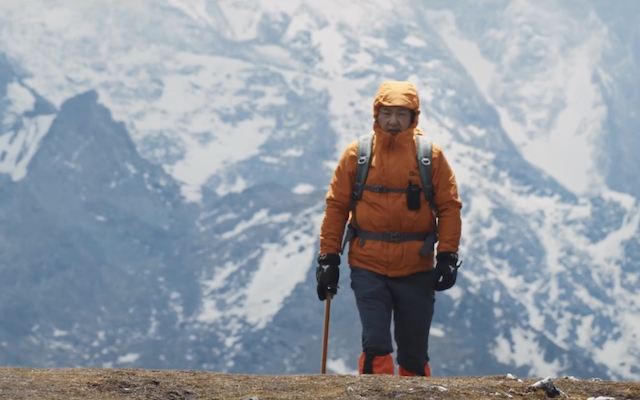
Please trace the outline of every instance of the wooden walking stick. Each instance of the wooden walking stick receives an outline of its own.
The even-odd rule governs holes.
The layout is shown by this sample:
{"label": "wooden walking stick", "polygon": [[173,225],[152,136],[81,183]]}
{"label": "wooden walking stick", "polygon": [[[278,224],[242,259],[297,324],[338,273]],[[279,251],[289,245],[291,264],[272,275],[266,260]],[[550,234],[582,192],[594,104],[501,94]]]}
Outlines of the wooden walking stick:
{"label": "wooden walking stick", "polygon": [[332,292],[327,292],[325,308],[324,325],[322,355],[321,374],[325,374],[326,372],[327,351],[328,345],[328,336],[329,330],[330,312],[331,300],[333,296]]}

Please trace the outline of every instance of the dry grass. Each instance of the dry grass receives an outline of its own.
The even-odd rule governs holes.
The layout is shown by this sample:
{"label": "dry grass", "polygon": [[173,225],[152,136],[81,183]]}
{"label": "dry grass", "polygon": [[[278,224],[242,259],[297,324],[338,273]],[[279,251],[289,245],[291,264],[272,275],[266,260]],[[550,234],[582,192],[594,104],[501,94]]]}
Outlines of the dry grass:
{"label": "dry grass", "polygon": [[[131,369],[46,369],[0,368],[0,399],[93,399],[97,400],[122,399],[182,400],[209,399],[247,399],[255,397],[261,400],[274,399],[336,399],[355,400],[374,399],[435,400],[450,399],[481,400],[505,398],[520,399],[547,399],[545,392],[531,387],[535,380],[525,378],[521,383],[503,376],[458,378],[412,378],[384,376],[330,375],[294,375],[280,376],[258,375],[236,375],[194,371],[149,370]],[[586,399],[590,397],[607,396],[620,400],[640,399],[640,382],[576,381],[561,378],[553,381],[570,399]]]}

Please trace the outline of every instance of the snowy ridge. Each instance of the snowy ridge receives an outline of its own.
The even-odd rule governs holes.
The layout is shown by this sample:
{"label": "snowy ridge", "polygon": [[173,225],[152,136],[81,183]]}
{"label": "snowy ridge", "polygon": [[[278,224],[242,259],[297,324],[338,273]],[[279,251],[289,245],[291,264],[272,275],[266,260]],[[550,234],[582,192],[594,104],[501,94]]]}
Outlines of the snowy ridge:
{"label": "snowy ridge", "polygon": [[457,28],[455,15],[450,11],[430,11],[428,18],[488,101],[499,112],[503,127],[528,161],[538,166],[576,193],[596,193],[604,189],[604,171],[599,169],[600,164],[597,154],[602,125],[607,116],[607,111],[600,88],[594,83],[594,76],[603,72],[598,68],[606,43],[608,30],[592,11],[582,20],[568,22],[559,2],[547,7],[539,7],[530,2],[512,2],[503,12],[502,18],[510,24],[518,25],[506,27],[515,35],[505,35],[503,30],[490,29],[480,38],[469,39]]}
{"label": "snowy ridge", "polygon": [[[100,13],[81,5],[70,7],[63,8],[47,7],[62,20],[76,20],[76,13],[83,13],[87,23],[71,31],[45,25],[34,36],[65,36],[65,41],[46,43],[48,49],[21,61],[28,70],[43,71],[24,81],[55,104],[75,93],[91,88],[98,88],[101,101],[112,110],[116,119],[124,121],[138,143],[143,155],[163,163],[169,172],[185,185],[185,195],[192,200],[199,199],[199,188],[225,165],[251,157],[274,132],[273,119],[255,116],[239,125],[225,123],[225,116],[238,115],[244,107],[267,111],[269,106],[285,101],[272,87],[257,88],[246,94],[238,93],[257,71],[253,64],[236,59],[202,54],[203,43],[164,42],[154,50],[123,47],[115,49],[121,56],[115,57],[107,49],[91,55],[91,63],[72,64],[80,55],[63,59],[57,71],[50,61],[59,43],[79,41],[98,30]],[[536,37],[531,46],[551,46],[555,49],[521,72],[518,60],[532,50],[518,45],[523,39],[517,36],[502,37],[495,32],[482,42],[505,48],[506,59],[486,60],[477,45],[462,36],[450,11],[431,11],[428,18],[451,50],[465,67],[487,99],[501,115],[503,126],[528,159],[578,193],[602,188],[601,176],[596,167],[595,143],[601,122],[607,116],[598,88],[590,83],[603,48],[606,31],[591,13],[575,33],[566,26],[547,39]],[[274,5],[264,15],[288,15],[282,23],[286,28],[276,36],[284,44],[255,44],[250,47],[290,81],[310,80],[315,88],[331,91],[331,112],[336,118],[334,127],[342,138],[336,145],[337,153],[360,132],[369,129],[370,106],[359,99],[364,90],[373,91],[373,84],[398,72],[392,66],[374,79],[371,73],[360,79],[348,75],[352,72],[362,72],[372,63],[371,50],[387,46],[371,28],[371,19],[384,10],[346,13],[338,4],[327,3],[319,10],[298,1]],[[227,25],[243,16],[243,21],[253,21],[247,29],[235,33],[236,40],[254,40],[264,34],[257,29],[263,5],[257,1],[249,2],[250,6],[230,2],[210,3],[175,1],[169,2],[197,21],[212,21],[209,8],[219,21],[224,15]],[[537,8],[528,2],[517,2],[504,9],[505,19],[533,24],[554,14],[547,26],[563,27],[563,14]],[[302,35],[311,47],[310,57],[316,58],[312,70],[300,71],[304,66],[292,64],[296,72],[287,74],[279,52],[288,60],[292,59],[293,43]],[[406,78],[417,83],[425,104],[430,101],[433,80],[426,75],[414,75]],[[568,52],[554,45],[555,38],[568,35],[574,42],[584,34],[589,38],[578,43]],[[0,39],[11,54],[10,35],[19,33],[19,25],[9,19]],[[35,18],[36,8],[8,8],[17,15],[13,20]],[[142,17],[145,8],[133,8],[132,18],[139,18],[146,30],[155,31],[151,21]],[[121,24],[112,29],[111,41],[123,41],[128,25]],[[153,67],[153,76],[141,72],[149,69],[158,57],[167,59],[162,65]],[[168,140],[173,144],[164,149],[144,144]],[[404,39],[406,43],[420,43],[420,31]],[[572,163],[565,161],[569,152],[579,154]],[[190,21],[177,21],[179,29],[187,29]],[[108,10],[115,17],[121,8],[114,6]],[[227,190],[242,190],[233,181]],[[96,68],[115,72],[108,74],[95,73]],[[68,49],[83,49],[79,44]],[[256,99],[256,89],[263,93]],[[358,47],[348,44],[356,40]],[[219,93],[223,84],[226,93]]]}
{"label": "snowy ridge", "polygon": [[[116,120],[123,121],[137,143],[142,155],[163,164],[169,173],[184,184],[184,195],[190,200],[200,200],[200,188],[209,177],[222,172],[223,166],[250,158],[268,138],[277,134],[268,108],[286,101],[274,86],[256,87],[250,92],[242,92],[246,82],[259,77],[263,71],[252,63],[266,63],[273,71],[281,74],[293,88],[300,85],[302,90],[309,85],[316,90],[331,90],[331,110],[337,118],[333,126],[343,137],[336,145],[337,153],[359,133],[370,129],[370,122],[361,115],[371,115],[370,106],[359,99],[363,90],[376,90],[371,85],[379,81],[370,76],[360,81],[343,75],[367,68],[373,60],[368,50],[387,47],[383,39],[376,37],[371,21],[382,11],[377,5],[364,6],[370,12],[361,12],[362,5],[352,6],[353,12],[346,13],[340,2],[328,2],[320,9],[296,1],[278,3],[264,15],[274,15],[284,12],[292,14],[287,30],[281,33],[285,46],[270,44],[250,44],[250,51],[241,56],[249,58],[250,64],[235,57],[206,55],[208,43],[166,39],[150,49],[135,43],[125,46],[129,20],[136,20],[142,30],[163,37],[153,19],[145,18],[147,8],[117,5],[107,8],[91,8],[81,2],[65,4],[64,8],[44,3],[39,4],[55,17],[59,24],[30,24],[28,35],[33,38],[54,37],[61,39],[42,42],[42,50],[25,57],[15,45],[14,35],[23,35],[25,29],[20,20],[36,20],[39,9],[9,6],[0,36],[2,46],[34,75],[24,82],[58,107],[63,100],[88,89],[97,89],[101,102],[111,110]],[[177,7],[198,22],[211,20],[207,10],[212,6],[232,18],[254,21],[253,28],[234,34],[244,40],[255,39],[264,32],[253,31],[260,15],[254,8],[265,5],[255,1],[249,6],[232,2],[208,3],[174,1],[170,4]],[[312,71],[290,61],[300,35],[313,47],[308,57],[315,59]],[[101,31],[105,12],[106,19],[114,22],[104,45],[87,53],[82,41]],[[245,110],[257,111],[266,117],[255,115],[239,124],[226,122],[229,117],[241,117]],[[191,28],[191,20],[173,19],[177,35]],[[355,54],[343,37],[354,40],[362,34],[362,29],[370,33],[360,40],[359,50]],[[241,190],[244,186],[231,182],[219,194]],[[85,20],[70,30],[65,21]],[[126,7],[128,18],[122,21],[117,19]],[[157,4],[158,11],[167,16],[165,7]],[[49,62],[60,54],[66,54],[55,63]],[[65,52],[58,47],[66,43]],[[157,59],[166,60],[158,66]],[[344,33],[341,26],[349,26]]]}
{"label": "snowy ridge", "polygon": [[4,115],[0,115],[2,119],[2,130],[0,130],[0,173],[10,174],[13,180],[19,180],[25,176],[30,161],[37,150],[40,141],[48,131],[55,115],[45,115],[25,116],[34,110],[36,100],[30,90],[15,80],[6,86],[6,98],[0,101],[7,104]]}

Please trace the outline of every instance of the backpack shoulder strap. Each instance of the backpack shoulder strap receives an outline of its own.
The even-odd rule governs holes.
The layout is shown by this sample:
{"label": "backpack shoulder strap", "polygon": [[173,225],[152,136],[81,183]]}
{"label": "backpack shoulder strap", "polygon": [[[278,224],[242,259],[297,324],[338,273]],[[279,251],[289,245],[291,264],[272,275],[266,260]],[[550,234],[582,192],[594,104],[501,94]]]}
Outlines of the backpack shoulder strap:
{"label": "backpack shoulder strap", "polygon": [[349,243],[355,237],[358,227],[355,216],[356,203],[361,199],[366,181],[370,164],[370,160],[372,151],[372,146],[373,134],[359,136],[358,145],[358,156],[356,168],[355,183],[352,191],[351,206],[352,219],[350,224],[348,225],[346,234],[343,240],[340,253],[343,254],[346,244]]}
{"label": "backpack shoulder strap", "polygon": [[356,171],[354,190],[353,192],[354,196],[354,201],[357,201],[361,199],[364,186],[367,178],[372,150],[373,135],[370,134],[359,136],[358,147],[358,157]]}
{"label": "backpack shoulder strap", "polygon": [[432,182],[432,143],[425,135],[417,135],[417,160],[424,193],[426,199],[429,203],[431,208],[436,212],[436,206],[434,202],[434,192]]}

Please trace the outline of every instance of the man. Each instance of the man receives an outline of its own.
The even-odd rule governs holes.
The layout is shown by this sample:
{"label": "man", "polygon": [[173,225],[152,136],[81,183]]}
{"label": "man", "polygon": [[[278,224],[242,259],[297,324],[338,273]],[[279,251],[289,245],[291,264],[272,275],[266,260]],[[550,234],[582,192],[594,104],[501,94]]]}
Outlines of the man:
{"label": "man", "polygon": [[[333,175],[326,198],[326,209],[320,232],[320,247],[316,275],[319,300],[325,300],[328,293],[337,294],[341,248],[345,225],[349,221],[349,259],[351,283],[362,324],[362,353],[359,359],[359,374],[395,374],[390,326],[393,312],[399,376],[431,376],[428,352],[428,337],[433,314],[436,290],[446,290],[455,284],[457,272],[457,255],[461,233],[460,202],[455,177],[439,146],[433,143],[430,163],[434,205],[421,195],[424,188],[418,187],[418,196],[412,196],[409,191],[421,184],[417,145],[418,136],[425,134],[417,127],[420,107],[417,91],[411,83],[392,81],[381,84],[374,102],[373,141],[366,184],[359,201],[352,203],[357,165],[365,162],[358,154],[358,142],[351,143],[341,157]],[[437,215],[437,263],[435,267],[433,247],[421,252],[429,234],[435,232]]]}

